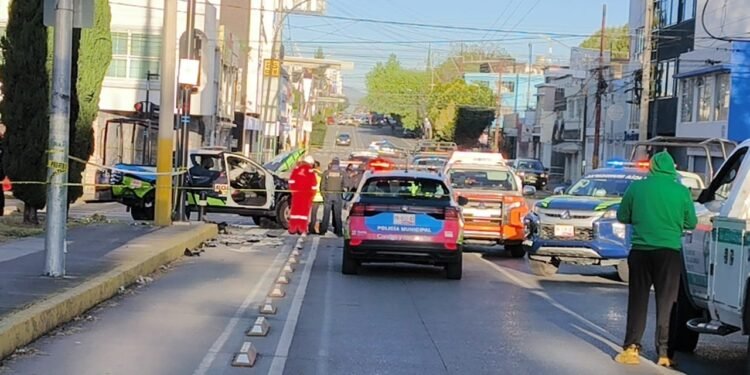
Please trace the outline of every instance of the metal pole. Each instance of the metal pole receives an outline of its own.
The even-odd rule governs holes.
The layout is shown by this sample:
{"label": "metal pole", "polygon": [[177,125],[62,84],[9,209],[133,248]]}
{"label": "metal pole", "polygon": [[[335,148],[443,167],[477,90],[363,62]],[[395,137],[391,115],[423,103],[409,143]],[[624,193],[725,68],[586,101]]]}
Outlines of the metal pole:
{"label": "metal pole", "polygon": [[500,126],[503,121],[502,110],[502,66],[498,69],[497,88],[498,92],[497,111],[497,116],[495,124],[494,135],[494,152],[500,152]]}
{"label": "metal pole", "polygon": [[581,172],[582,175],[586,173],[586,160],[587,132],[588,110],[588,87],[584,84],[582,87],[582,92],[584,96],[584,103],[582,123],[582,146],[581,151],[582,155]]}
{"label": "metal pole", "polygon": [[600,157],[600,138],[602,110],[602,97],[605,85],[603,72],[604,68],[604,46],[606,22],[606,3],[603,7],[600,41],[599,56],[598,79],[596,92],[595,113],[595,120],[594,141],[592,153],[592,169],[596,169],[599,167]]}
{"label": "metal pole", "polygon": [[528,45],[529,49],[529,59],[527,75],[527,95],[526,106],[527,110],[530,109],[531,93],[531,84],[532,68],[533,50],[533,46],[530,42]]}
{"label": "metal pole", "polygon": [[160,107],[157,152],[157,172],[155,200],[155,224],[159,226],[171,226],[171,214],[173,209],[172,192],[172,177],[165,174],[171,172],[173,165],[174,119],[176,56],[176,39],[177,30],[176,26],[177,6],[177,0],[164,0],[160,81]]}
{"label": "metal pole", "polygon": [[[192,87],[185,85],[182,88],[182,98],[180,126],[181,144],[180,150],[179,165],[182,170],[185,170],[189,164],[188,159],[190,127],[190,112]],[[194,39],[196,4],[196,0],[188,0],[188,7],[186,33],[186,53],[185,55],[187,59],[194,59]],[[183,188],[184,182],[184,178],[180,177],[177,204],[177,220],[182,221],[186,220],[186,193]]]}
{"label": "metal pole", "polygon": [[639,137],[639,141],[644,141],[648,139],[648,125],[650,97],[650,87],[652,71],[651,66],[653,21],[654,11],[654,1],[646,1],[645,11],[644,34],[644,48],[641,59],[642,69],[641,87],[642,87],[640,102]]}
{"label": "metal pole", "polygon": [[49,137],[47,207],[45,248],[46,250],[45,275],[56,277],[61,277],[65,275],[65,267],[67,204],[68,163],[69,143],[69,129],[72,53],[73,13],[73,0],[58,0],[56,10],[54,33],[54,53],[52,83],[53,88],[50,112],[50,126]]}

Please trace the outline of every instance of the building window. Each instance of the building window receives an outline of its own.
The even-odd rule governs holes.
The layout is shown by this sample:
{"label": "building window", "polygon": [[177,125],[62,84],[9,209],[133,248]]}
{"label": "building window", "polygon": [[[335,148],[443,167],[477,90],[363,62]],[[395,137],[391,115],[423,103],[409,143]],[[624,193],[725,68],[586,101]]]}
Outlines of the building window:
{"label": "building window", "polygon": [[655,74],[654,81],[652,81],[652,89],[655,97],[674,97],[675,83],[674,75],[676,71],[676,60],[668,60],[666,61],[662,61],[655,65]]}
{"label": "building window", "polygon": [[637,61],[643,52],[644,48],[644,28],[642,27],[636,29],[633,38],[633,54]]}
{"label": "building window", "polygon": [[683,10],[681,19],[684,21],[690,20],[694,18],[695,18],[695,10],[696,6],[695,4],[695,0],[682,0],[682,6]]}
{"label": "building window", "polygon": [[106,77],[117,78],[141,79],[145,80],[148,72],[154,73],[158,73],[160,65],[159,63],[161,47],[161,36],[156,34],[149,34],[126,32],[111,32],[112,40],[112,60]]}
{"label": "building window", "polygon": [[654,22],[657,28],[662,28],[672,26],[682,22],[690,20],[695,17],[695,0],[654,0],[654,11],[655,13]]}
{"label": "building window", "polygon": [[503,91],[509,93],[514,93],[515,91],[515,82],[505,81],[502,82]]}
{"label": "building window", "polygon": [[698,110],[698,121],[701,122],[712,121],[713,92],[713,77],[708,76],[704,77],[699,77],[696,82],[697,88]]}
{"label": "building window", "polygon": [[730,96],[730,75],[727,73],[716,75],[716,77],[715,115],[716,121],[724,121],[728,119]]}
{"label": "building window", "polygon": [[686,79],[681,82],[681,111],[680,122],[693,122],[694,89],[694,79]]}

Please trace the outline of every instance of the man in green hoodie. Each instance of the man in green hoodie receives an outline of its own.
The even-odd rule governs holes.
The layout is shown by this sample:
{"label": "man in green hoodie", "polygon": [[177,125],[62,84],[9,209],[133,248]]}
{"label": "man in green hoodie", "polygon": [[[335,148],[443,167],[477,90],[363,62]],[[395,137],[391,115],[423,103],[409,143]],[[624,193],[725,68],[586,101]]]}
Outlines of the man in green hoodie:
{"label": "man in green hoodie", "polygon": [[695,210],[689,190],[680,183],[673,158],[664,150],[654,155],[650,163],[650,173],[645,179],[632,182],[626,191],[617,212],[617,218],[620,222],[631,225],[631,248],[628,259],[629,273],[629,291],[627,324],[624,351],[615,357],[616,362],[637,365],[640,361],[640,342],[645,329],[649,296],[652,284],[655,290],[657,314],[656,335],[656,347],[659,357],[657,364],[667,367],[674,367],[674,361],[668,357],[669,326],[671,309],[677,298],[682,269],[681,250],[681,239],[684,230],[694,229],[697,223]]}

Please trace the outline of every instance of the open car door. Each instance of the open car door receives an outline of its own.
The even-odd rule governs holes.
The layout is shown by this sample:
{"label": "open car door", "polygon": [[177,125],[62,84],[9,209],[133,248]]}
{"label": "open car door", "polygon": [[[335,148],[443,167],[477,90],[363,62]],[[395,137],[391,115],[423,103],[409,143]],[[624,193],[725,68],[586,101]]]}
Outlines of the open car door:
{"label": "open car door", "polygon": [[227,206],[231,207],[269,210],[273,203],[274,181],[270,172],[254,161],[241,155],[226,153],[224,156],[225,169],[228,183],[227,190]]}

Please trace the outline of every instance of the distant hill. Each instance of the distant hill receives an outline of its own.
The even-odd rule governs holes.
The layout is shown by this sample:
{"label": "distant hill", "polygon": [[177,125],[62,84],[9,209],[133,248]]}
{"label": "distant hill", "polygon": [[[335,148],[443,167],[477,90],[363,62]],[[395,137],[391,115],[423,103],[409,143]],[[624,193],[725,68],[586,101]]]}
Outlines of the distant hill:
{"label": "distant hill", "polygon": [[348,98],[350,105],[350,110],[354,106],[358,105],[359,103],[366,95],[363,91],[357,88],[351,87],[345,85],[343,89],[343,94]]}

